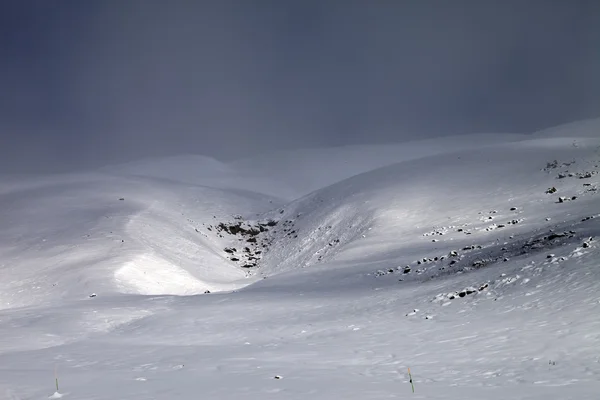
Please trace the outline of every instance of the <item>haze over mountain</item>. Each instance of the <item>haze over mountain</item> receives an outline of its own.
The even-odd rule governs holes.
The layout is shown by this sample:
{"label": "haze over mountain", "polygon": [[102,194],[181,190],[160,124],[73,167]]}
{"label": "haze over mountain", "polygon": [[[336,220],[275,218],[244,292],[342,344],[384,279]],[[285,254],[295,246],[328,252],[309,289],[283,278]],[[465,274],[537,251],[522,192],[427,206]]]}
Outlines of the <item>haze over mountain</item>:
{"label": "haze over mountain", "polygon": [[229,0],[214,2],[136,0],[91,2],[76,1],[10,0],[0,3],[0,84],[4,93],[0,109],[0,168],[4,173],[72,171],[152,157],[185,154],[199,154],[226,161],[266,154],[277,149],[395,143],[431,137],[480,133],[526,133],[575,120],[600,116],[600,54],[597,50],[597,39],[600,35],[600,3],[594,0],[551,2],[544,0],[486,0],[365,2],[361,0],[336,1],[263,0],[251,3]]}

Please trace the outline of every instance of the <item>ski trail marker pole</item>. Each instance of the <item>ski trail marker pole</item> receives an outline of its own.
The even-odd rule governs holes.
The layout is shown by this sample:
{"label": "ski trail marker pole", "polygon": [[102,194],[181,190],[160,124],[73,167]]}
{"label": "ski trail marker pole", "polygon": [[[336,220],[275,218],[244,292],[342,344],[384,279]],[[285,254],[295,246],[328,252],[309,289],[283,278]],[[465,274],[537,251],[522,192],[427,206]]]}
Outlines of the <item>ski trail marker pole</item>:
{"label": "ski trail marker pole", "polygon": [[411,384],[413,394],[415,391],[412,377],[411,373],[410,368],[408,368],[409,380],[409,381]]}
{"label": "ski trail marker pole", "polygon": [[55,379],[56,387],[56,391],[59,392],[58,378],[57,373],[57,366],[55,366]]}

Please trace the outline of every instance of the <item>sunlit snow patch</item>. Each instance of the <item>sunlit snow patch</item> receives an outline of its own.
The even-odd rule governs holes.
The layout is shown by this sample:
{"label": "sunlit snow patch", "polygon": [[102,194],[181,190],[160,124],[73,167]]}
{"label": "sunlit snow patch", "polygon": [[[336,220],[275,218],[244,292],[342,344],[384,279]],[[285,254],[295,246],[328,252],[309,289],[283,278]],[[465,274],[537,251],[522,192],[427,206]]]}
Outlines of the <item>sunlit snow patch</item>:
{"label": "sunlit snow patch", "polygon": [[151,295],[189,295],[203,293],[207,290],[214,290],[214,288],[199,280],[182,268],[168,262],[151,254],[143,254],[128,262],[116,271],[114,275],[117,284],[123,292],[128,293]]}

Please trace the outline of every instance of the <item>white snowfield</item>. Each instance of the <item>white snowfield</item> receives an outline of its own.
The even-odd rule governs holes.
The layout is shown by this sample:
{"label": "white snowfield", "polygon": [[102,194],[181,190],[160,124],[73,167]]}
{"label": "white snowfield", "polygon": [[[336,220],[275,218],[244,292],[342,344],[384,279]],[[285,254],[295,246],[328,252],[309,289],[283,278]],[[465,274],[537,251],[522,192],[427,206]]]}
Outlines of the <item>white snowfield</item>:
{"label": "white snowfield", "polygon": [[94,172],[52,176],[0,178],[0,399],[254,399],[528,399],[600,399],[600,120],[587,120],[528,135],[467,135],[388,145],[287,151],[226,163],[199,156],[180,156],[107,167]]}

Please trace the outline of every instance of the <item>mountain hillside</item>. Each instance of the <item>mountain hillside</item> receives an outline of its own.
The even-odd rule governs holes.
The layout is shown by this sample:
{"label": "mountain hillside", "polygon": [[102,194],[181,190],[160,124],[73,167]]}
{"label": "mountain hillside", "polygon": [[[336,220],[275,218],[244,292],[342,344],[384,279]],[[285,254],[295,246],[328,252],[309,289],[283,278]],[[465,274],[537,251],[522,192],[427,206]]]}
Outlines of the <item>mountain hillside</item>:
{"label": "mountain hillside", "polygon": [[3,177],[0,185],[0,399],[199,399],[388,399],[393,398],[522,400],[597,399],[600,388],[600,193],[600,120],[575,123],[528,135],[475,135],[394,145],[296,150],[225,163],[205,157],[185,156],[134,162],[76,174],[32,177]]}

